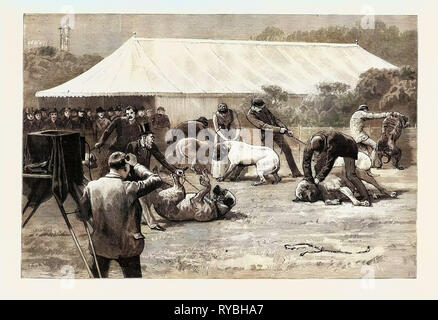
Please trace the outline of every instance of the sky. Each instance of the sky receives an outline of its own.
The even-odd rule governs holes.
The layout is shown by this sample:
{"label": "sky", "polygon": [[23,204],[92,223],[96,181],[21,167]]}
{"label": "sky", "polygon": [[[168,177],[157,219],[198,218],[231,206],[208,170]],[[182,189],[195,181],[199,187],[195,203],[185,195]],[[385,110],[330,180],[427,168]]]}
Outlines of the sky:
{"label": "sky", "polygon": [[[263,31],[268,26],[274,26],[280,28],[287,34],[297,30],[310,30],[324,27],[340,25],[352,26],[363,21],[365,15],[297,15],[275,14],[76,14],[73,7],[66,6],[63,11],[71,14],[36,14],[32,13],[24,15],[24,47],[37,46],[43,44],[59,47],[59,26],[67,20],[72,27],[71,36],[71,47],[70,51],[74,54],[97,54],[104,57],[110,54],[126,41],[135,32],[138,37],[163,38],[188,38],[247,40]],[[396,25],[401,31],[417,28],[417,17],[413,15],[407,16],[385,16],[376,16],[388,25]]]}

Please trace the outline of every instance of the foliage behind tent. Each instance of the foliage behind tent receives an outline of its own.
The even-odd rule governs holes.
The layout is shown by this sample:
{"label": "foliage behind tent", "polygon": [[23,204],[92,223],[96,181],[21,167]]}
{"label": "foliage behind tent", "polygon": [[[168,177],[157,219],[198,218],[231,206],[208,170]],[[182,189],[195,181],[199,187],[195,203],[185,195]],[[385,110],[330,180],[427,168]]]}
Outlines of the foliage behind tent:
{"label": "foliage behind tent", "polygon": [[397,26],[388,26],[380,20],[376,20],[374,28],[366,29],[362,28],[359,22],[355,27],[339,26],[332,26],[315,30],[305,31],[299,30],[287,35],[283,30],[273,26],[269,26],[261,33],[252,37],[253,40],[268,41],[312,42],[329,43],[353,43],[357,40],[360,46],[366,50],[389,62],[398,66],[409,65],[417,68],[417,30],[412,30],[400,31]]}
{"label": "foliage behind tent", "polygon": [[[351,115],[360,104],[367,104],[373,112],[388,111],[398,111],[408,116],[412,124],[416,124],[417,112],[417,77],[416,70],[411,67],[403,67],[399,70],[386,70],[370,69],[362,74],[356,88],[351,88],[346,84],[338,82],[330,83],[325,82],[318,84],[318,94],[305,96],[299,105],[292,105],[288,98],[288,93],[277,85],[262,86],[263,93],[260,97],[264,99],[269,108],[289,126],[330,127],[348,127]],[[257,95],[249,95],[242,103],[241,110],[249,107],[251,99]]]}
{"label": "foliage behind tent", "polygon": [[23,63],[24,75],[23,73],[24,87],[24,108],[36,108],[38,104],[35,94],[37,91],[57,86],[77,76],[90,68],[103,59],[103,58],[97,55],[87,55],[77,56],[65,51],[61,51],[54,47],[48,46],[45,47],[33,48],[24,52]]}

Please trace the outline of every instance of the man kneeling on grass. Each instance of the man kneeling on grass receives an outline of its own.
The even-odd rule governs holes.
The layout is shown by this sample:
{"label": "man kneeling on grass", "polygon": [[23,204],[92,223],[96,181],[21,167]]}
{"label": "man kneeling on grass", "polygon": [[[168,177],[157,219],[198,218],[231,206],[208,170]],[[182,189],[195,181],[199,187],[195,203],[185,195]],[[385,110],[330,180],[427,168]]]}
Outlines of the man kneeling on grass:
{"label": "man kneeling on grass", "polygon": [[[138,278],[142,277],[140,262],[140,255],[144,248],[144,236],[141,232],[141,208],[138,199],[159,187],[162,182],[159,176],[152,173],[143,166],[137,163],[136,155],[115,152],[110,155],[108,162],[110,171],[107,175],[97,180],[89,182],[84,191],[81,201],[81,210],[80,219],[85,220],[90,220],[93,230],[91,237],[94,245],[98,263],[102,277],[107,278],[111,259],[118,262],[125,278]],[[132,169],[139,179],[138,181],[126,181]],[[92,268],[93,276],[99,277],[95,261]]]}

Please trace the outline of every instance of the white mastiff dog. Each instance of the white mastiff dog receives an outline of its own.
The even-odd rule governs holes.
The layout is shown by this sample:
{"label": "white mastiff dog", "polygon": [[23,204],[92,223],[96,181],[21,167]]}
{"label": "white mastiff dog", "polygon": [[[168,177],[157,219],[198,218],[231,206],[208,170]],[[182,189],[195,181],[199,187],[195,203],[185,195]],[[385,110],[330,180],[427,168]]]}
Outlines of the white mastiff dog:
{"label": "white mastiff dog", "polygon": [[[216,180],[223,181],[234,171],[234,175],[236,178],[245,167],[255,165],[259,181],[253,184],[256,186],[266,183],[266,177],[271,174],[274,178],[274,185],[282,180],[278,175],[280,167],[280,160],[278,154],[272,149],[268,147],[251,145],[240,141],[229,140],[218,144],[216,148],[224,147],[227,151],[227,156],[229,164],[227,169],[223,175]],[[205,150],[211,148],[211,143],[193,138],[186,138],[178,141],[175,147],[179,159],[186,158],[193,170],[201,155],[205,154]]]}
{"label": "white mastiff dog", "polygon": [[230,175],[233,170],[237,170],[237,177],[244,167],[255,165],[256,167],[256,172],[259,178],[259,181],[253,184],[254,186],[261,185],[266,183],[266,176],[272,174],[274,178],[273,184],[278,184],[281,180],[278,174],[280,167],[280,160],[278,154],[272,149],[268,147],[251,145],[240,141],[229,140],[220,143],[227,148],[228,153],[227,155],[229,162],[228,168],[222,177],[218,178],[218,181],[223,181]]}

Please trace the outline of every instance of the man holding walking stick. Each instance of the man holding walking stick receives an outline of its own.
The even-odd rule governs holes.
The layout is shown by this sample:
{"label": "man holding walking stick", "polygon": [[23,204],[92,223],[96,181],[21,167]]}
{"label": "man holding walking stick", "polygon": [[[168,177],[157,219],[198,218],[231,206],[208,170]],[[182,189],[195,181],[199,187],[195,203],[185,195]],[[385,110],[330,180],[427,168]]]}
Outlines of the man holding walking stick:
{"label": "man holding walking stick", "polygon": [[[159,187],[162,182],[159,176],[152,173],[142,165],[138,164],[135,155],[118,152],[113,152],[107,161],[111,172],[97,180],[89,182],[84,191],[81,201],[81,212],[79,217],[84,221],[89,221],[93,228],[91,236],[92,242],[96,254],[96,258],[91,269],[94,276],[99,277],[99,268],[102,278],[108,277],[109,263],[113,260],[118,262],[125,278],[138,278],[142,277],[140,262],[140,255],[144,247],[144,236],[141,232],[141,208],[138,199]],[[138,181],[126,181],[132,169],[139,179]]]}

